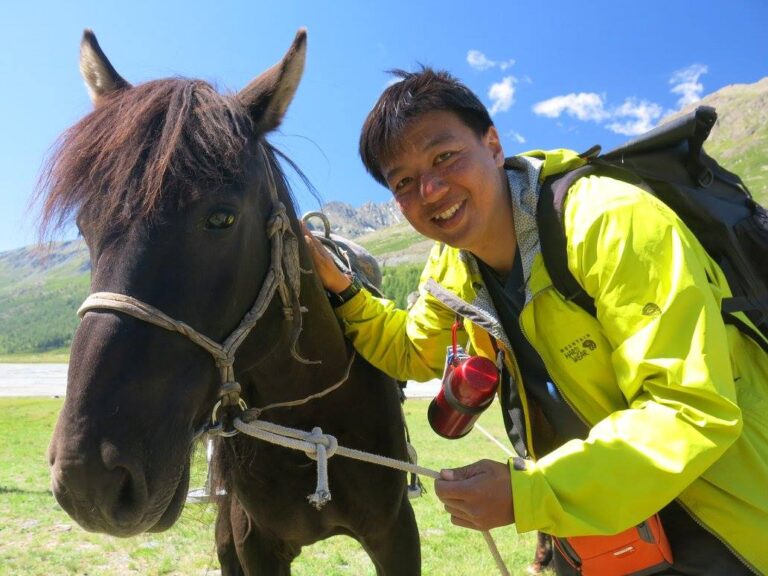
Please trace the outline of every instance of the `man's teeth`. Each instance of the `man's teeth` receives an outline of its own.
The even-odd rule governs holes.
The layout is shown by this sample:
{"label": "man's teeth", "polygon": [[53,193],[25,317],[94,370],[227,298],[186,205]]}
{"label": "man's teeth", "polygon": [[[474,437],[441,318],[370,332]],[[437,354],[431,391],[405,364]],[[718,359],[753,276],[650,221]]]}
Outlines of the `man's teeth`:
{"label": "man's teeth", "polygon": [[458,203],[441,213],[435,216],[435,219],[440,220],[446,220],[453,216],[459,209],[462,203]]}

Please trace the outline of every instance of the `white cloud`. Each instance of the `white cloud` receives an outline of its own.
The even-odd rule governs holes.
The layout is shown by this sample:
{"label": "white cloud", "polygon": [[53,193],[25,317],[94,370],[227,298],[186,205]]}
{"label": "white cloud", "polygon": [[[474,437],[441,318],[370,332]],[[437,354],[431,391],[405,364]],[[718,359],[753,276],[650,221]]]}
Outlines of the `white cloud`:
{"label": "white cloud", "polygon": [[682,108],[699,100],[703,91],[703,84],[698,81],[700,77],[708,72],[707,66],[700,64],[694,64],[683,69],[674,72],[669,81],[673,86],[670,91],[681,96],[677,102],[678,106]]}
{"label": "white cloud", "polygon": [[648,131],[654,127],[658,119],[662,116],[663,110],[661,106],[657,104],[643,100],[639,101],[633,98],[628,98],[622,105],[611,112],[611,118],[617,120],[606,125],[606,128],[616,133],[627,135],[638,135]]}
{"label": "white cloud", "polygon": [[514,102],[515,86],[517,79],[512,76],[507,76],[500,82],[492,84],[487,95],[493,103],[489,111],[490,115],[492,116],[499,112],[503,112],[508,110]]}
{"label": "white cloud", "polygon": [[526,138],[520,134],[514,131],[509,131],[508,135],[519,144],[522,144],[526,142]]}
{"label": "white cloud", "polygon": [[502,70],[505,70],[515,64],[515,60],[513,59],[502,61],[495,61],[487,58],[485,54],[477,50],[469,50],[466,58],[469,65],[474,69],[482,71],[492,68],[497,67]]}
{"label": "white cloud", "polygon": [[663,110],[659,105],[648,101],[629,98],[620,106],[612,108],[607,106],[604,96],[594,93],[573,93],[556,97],[534,104],[533,111],[538,115],[553,118],[558,118],[564,114],[582,121],[591,121],[604,125],[607,129],[617,133],[628,135],[636,135],[647,131],[654,127],[657,120],[662,116]]}
{"label": "white cloud", "polygon": [[470,50],[467,55],[467,61],[471,67],[482,71],[493,67],[495,63],[487,58],[483,53],[477,50]]}
{"label": "white cloud", "polygon": [[583,121],[591,121],[600,122],[610,117],[610,115],[605,109],[603,97],[595,93],[571,93],[567,95],[559,96],[538,103],[534,105],[533,109],[536,114],[552,118],[556,118],[564,113]]}

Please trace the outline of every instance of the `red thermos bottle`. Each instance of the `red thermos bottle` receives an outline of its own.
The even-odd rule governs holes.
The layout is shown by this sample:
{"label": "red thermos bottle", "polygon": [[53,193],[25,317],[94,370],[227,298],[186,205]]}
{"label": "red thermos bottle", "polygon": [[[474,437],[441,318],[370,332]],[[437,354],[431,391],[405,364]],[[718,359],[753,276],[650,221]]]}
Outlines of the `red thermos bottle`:
{"label": "red thermos bottle", "polygon": [[[494,362],[487,358],[476,356],[458,356],[455,341],[452,353],[449,358],[441,389],[431,403],[428,410],[428,420],[432,428],[438,435],[450,439],[456,439],[465,435],[471,430],[479,416],[491,403],[499,382],[498,369]],[[454,324],[454,341],[456,326]]]}

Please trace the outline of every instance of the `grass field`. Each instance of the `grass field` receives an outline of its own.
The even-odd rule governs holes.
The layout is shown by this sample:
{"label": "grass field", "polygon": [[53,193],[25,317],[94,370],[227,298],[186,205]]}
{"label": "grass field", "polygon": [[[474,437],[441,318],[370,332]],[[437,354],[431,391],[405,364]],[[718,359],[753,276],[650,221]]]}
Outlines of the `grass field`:
{"label": "grass field", "polygon": [[27,364],[50,363],[68,363],[70,354],[69,346],[41,353],[26,353],[0,354],[0,363],[20,363]]}
{"label": "grass field", "polygon": [[[213,536],[214,505],[189,504],[177,524],[167,532],[122,539],[85,532],[69,518],[50,493],[46,449],[63,399],[0,398],[0,575],[47,575],[72,574],[93,576],[134,574],[149,575],[192,575],[219,574]],[[424,574],[494,575],[498,573],[481,534],[452,526],[433,493],[431,480],[424,479],[429,493],[413,502],[420,529]],[[409,400],[406,404],[406,415],[414,445],[419,453],[419,464],[434,469],[464,465],[481,458],[506,459],[501,450],[476,430],[462,440],[450,441],[439,438],[429,428],[426,418],[427,400]],[[337,537],[306,548],[293,565],[294,575],[373,575],[376,571],[359,545],[349,538]],[[513,526],[492,531],[505,563],[513,574],[525,574],[525,567],[532,557],[535,538],[533,534],[517,535]],[[504,438],[498,404],[494,404],[481,418],[481,425],[499,439]],[[205,473],[203,455],[195,460],[193,487],[202,485]]]}

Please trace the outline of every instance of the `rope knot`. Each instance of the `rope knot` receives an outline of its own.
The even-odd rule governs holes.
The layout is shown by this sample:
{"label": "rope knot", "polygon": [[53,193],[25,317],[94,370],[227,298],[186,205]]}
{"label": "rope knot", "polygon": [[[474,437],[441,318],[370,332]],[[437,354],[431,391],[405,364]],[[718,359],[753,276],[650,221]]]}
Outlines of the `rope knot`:
{"label": "rope knot", "polygon": [[239,404],[241,389],[241,385],[236,381],[227,381],[222,384],[219,390],[219,397],[223,406],[230,406]]}
{"label": "rope knot", "polygon": [[285,205],[281,202],[276,202],[269,220],[267,224],[267,235],[271,238],[280,233],[284,233],[289,227],[289,222]]}
{"label": "rope knot", "polygon": [[307,496],[308,501],[319,511],[331,500],[331,496],[328,478],[328,459],[334,455],[338,447],[337,439],[333,435],[323,434],[320,427],[314,427],[310,433],[304,436],[304,441],[314,445],[314,452],[310,449],[306,451],[307,456],[312,459],[317,461],[317,483],[315,492]]}
{"label": "rope knot", "polygon": [[338,442],[336,438],[329,434],[324,434],[320,427],[314,427],[311,432],[305,436],[304,440],[309,443],[314,444],[315,450],[306,452],[308,457],[316,461],[320,458],[330,458],[335,455],[338,447]]}

